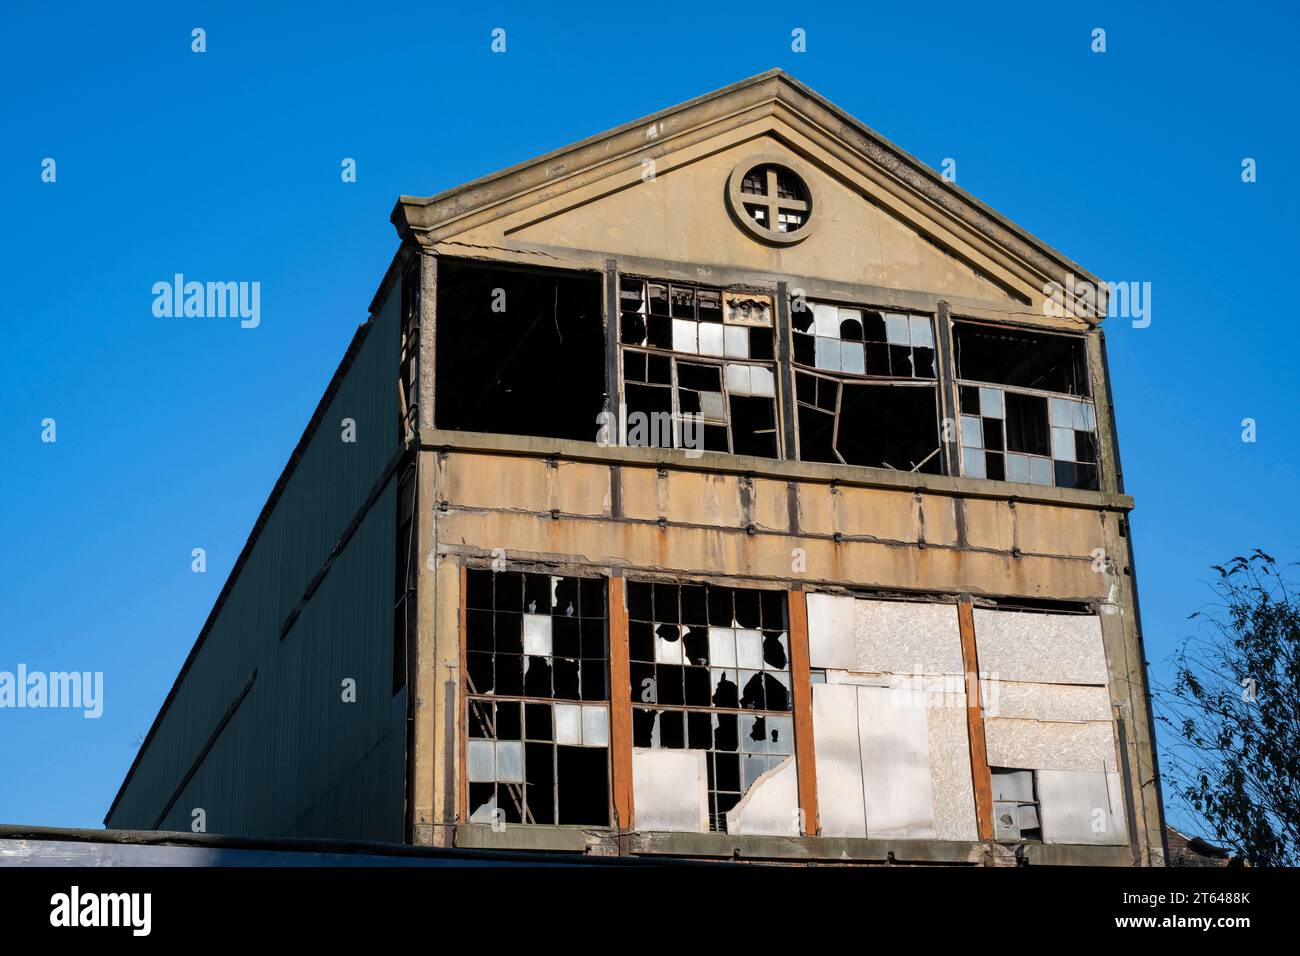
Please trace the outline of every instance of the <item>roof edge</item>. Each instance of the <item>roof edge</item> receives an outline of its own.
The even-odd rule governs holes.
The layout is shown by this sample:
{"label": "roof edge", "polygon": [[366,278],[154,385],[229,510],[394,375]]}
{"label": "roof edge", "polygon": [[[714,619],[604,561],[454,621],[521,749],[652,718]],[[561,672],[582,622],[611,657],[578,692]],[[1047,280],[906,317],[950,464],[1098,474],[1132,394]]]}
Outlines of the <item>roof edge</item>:
{"label": "roof edge", "polygon": [[839,124],[828,129],[892,176],[988,240],[1020,258],[1041,273],[1058,280],[1070,275],[1100,286],[1101,280],[1069,257],[952,182],[860,120],[781,69],[775,68],[488,174],[431,196],[399,195],[389,218],[403,239],[424,227],[431,207],[447,205],[460,214],[495,204],[538,185],[536,172],[539,167],[552,167],[542,179],[555,181],[578,173],[610,157],[588,157],[572,168],[563,159],[614,141],[641,127],[653,127],[668,119],[767,85],[769,89],[749,106],[779,102],[817,122],[809,108],[822,111]]}

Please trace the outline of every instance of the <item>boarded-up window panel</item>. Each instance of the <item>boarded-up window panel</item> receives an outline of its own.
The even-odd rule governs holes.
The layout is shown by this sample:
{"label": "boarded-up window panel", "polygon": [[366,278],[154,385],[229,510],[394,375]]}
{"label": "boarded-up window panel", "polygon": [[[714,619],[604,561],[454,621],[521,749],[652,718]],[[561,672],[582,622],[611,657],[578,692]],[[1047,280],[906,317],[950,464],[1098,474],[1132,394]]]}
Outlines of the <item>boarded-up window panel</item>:
{"label": "boarded-up window panel", "polygon": [[901,695],[886,687],[859,687],[857,696],[859,737],[861,744],[868,836],[925,839],[935,837],[933,794],[931,784],[927,716],[927,709],[905,694]]}
{"label": "boarded-up window panel", "polygon": [[975,630],[981,671],[1005,680],[1065,684],[1106,685],[1108,673],[1098,617],[1091,615],[1055,614],[975,608],[974,613]]}
{"label": "boarded-up window panel", "polygon": [[[813,716],[819,811],[823,837],[866,837],[866,819],[857,715],[857,687],[850,685],[818,684],[813,686]],[[812,600],[817,595],[809,595],[810,617]]]}
{"label": "boarded-up window panel", "polygon": [[1113,772],[1039,771],[1037,777],[1042,819],[1043,840],[1047,843],[1102,845],[1124,845],[1127,841],[1120,774]]}
{"label": "boarded-up window panel", "polygon": [[637,748],[633,754],[634,803],[638,830],[653,832],[709,832],[708,786],[706,753],[698,750],[672,750]]}
{"label": "boarded-up window panel", "polygon": [[727,812],[727,832],[733,834],[756,835],[801,836],[797,772],[794,755],[790,755],[778,766],[767,771],[753,784],[734,808]]}
{"label": "boarded-up window panel", "polygon": [[820,594],[807,594],[809,653],[810,667],[849,670],[855,670],[857,657],[854,636],[854,597]]}
{"label": "boarded-up window panel", "polygon": [[863,673],[915,673],[959,675],[964,672],[957,615],[955,605],[856,599],[849,596],[810,594],[808,599],[810,666]]}
{"label": "boarded-up window panel", "polygon": [[896,695],[891,688],[840,684],[814,685],[814,735],[823,836],[928,839],[936,836],[926,707],[914,705],[909,695]]}

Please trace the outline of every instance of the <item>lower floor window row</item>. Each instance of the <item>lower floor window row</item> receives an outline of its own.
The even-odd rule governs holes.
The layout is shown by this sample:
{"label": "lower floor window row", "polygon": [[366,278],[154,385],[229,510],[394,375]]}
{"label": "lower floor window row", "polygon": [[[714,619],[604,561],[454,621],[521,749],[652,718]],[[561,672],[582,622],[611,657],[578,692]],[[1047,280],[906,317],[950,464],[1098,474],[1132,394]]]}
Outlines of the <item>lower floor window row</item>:
{"label": "lower floor window row", "polygon": [[[813,592],[804,596],[806,644],[793,647],[788,592],[700,583],[620,581],[616,606],[626,606],[626,628],[609,633],[607,580],[602,578],[466,569],[462,820],[488,825],[523,824],[604,828],[629,821],[615,818],[615,806],[628,810],[636,831],[795,836],[815,832],[827,837],[1058,843],[1124,846],[1128,839],[1122,774],[1099,617],[1085,606],[1038,610],[975,606],[963,625],[955,603]],[[981,665],[997,676],[981,680],[984,745],[989,758],[988,817],[977,817],[967,713],[962,627],[970,627]],[[1046,683],[1040,664],[1057,647],[1073,648],[1070,666]],[[999,698],[1027,688],[1033,692],[1003,715]],[[1069,407],[1056,420],[1076,423],[1086,434],[1091,419]],[[616,644],[617,685],[610,681],[610,639]],[[815,797],[817,816],[805,821],[806,803]],[[797,698],[799,726],[809,737],[795,740]]]}

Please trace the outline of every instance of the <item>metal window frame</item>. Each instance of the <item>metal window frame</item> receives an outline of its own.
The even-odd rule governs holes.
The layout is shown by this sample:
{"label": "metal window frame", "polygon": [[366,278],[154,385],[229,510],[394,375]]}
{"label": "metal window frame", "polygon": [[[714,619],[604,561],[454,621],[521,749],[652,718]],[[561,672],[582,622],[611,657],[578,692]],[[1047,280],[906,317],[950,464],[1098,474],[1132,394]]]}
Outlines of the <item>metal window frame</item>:
{"label": "metal window frame", "polygon": [[[513,562],[503,569],[494,568],[488,560],[468,559],[461,564],[459,652],[461,675],[459,682],[464,702],[464,721],[457,734],[460,757],[457,818],[459,823],[469,824],[472,811],[469,799],[468,744],[471,739],[469,732],[471,708],[476,701],[494,704],[499,701],[546,704],[601,705],[606,709],[609,722],[606,750],[608,822],[604,828],[616,827],[619,823],[615,792],[618,785],[614,752],[616,744],[614,687],[611,663],[614,655],[613,644],[616,638],[613,628],[614,614],[612,603],[615,579],[607,574],[567,572],[556,576],[554,568]],[[534,574],[602,581],[606,596],[604,617],[605,647],[604,665],[608,692],[604,701],[590,701],[510,695],[484,694],[472,689],[467,664],[468,645],[467,618],[468,607],[466,582],[469,570],[495,573]],[[557,818],[559,806],[558,743],[552,741],[553,805]],[[603,828],[595,824],[564,824],[521,820],[513,826],[546,826],[579,829]],[[525,784],[493,784],[499,786],[524,788]],[[522,807],[527,808],[526,793]]]}
{"label": "metal window frame", "polygon": [[[624,279],[663,285],[669,289],[669,321],[674,318],[671,313],[671,291],[673,287],[691,288],[696,296],[696,323],[698,327],[698,294],[701,290],[718,292],[720,296],[729,290],[724,287],[618,272],[616,261],[608,260],[606,276],[607,289],[606,307],[613,320],[607,319],[610,337],[617,355],[607,359],[607,376],[616,375],[618,406],[620,410],[626,407],[626,375],[624,358],[628,351],[667,356],[671,362],[671,409],[673,448],[680,448],[677,424],[681,421],[677,364],[679,360],[719,366],[726,421],[728,454],[736,454],[730,402],[731,395],[726,383],[725,368],[730,364],[770,369],[775,393],[772,397],[776,454],[774,460],[792,460],[792,452],[787,450],[782,403],[782,370],[780,320],[782,296],[766,291],[755,293],[771,297],[774,303],[772,333],[773,359],[740,359],[706,355],[646,345],[625,344],[621,342],[621,286]],[[716,421],[704,420],[705,424],[720,424]],[[648,293],[644,300],[649,309]],[[747,330],[754,327],[738,326]]]}

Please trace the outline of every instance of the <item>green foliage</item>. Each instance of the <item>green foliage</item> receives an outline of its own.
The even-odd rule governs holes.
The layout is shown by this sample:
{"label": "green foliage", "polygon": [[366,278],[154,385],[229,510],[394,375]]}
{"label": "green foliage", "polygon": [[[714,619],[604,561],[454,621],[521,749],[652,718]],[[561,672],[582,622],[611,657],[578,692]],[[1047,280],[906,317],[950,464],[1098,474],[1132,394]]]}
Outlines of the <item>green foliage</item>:
{"label": "green foliage", "polygon": [[1187,638],[1172,658],[1173,681],[1155,692],[1156,719],[1169,729],[1176,742],[1162,753],[1169,795],[1205,824],[1218,841],[1255,866],[1293,866],[1300,862],[1300,601],[1273,558],[1257,549],[1247,557],[1237,556],[1225,567],[1213,566],[1219,577],[1212,587],[1217,599],[1188,618],[1198,622],[1199,634]]}

